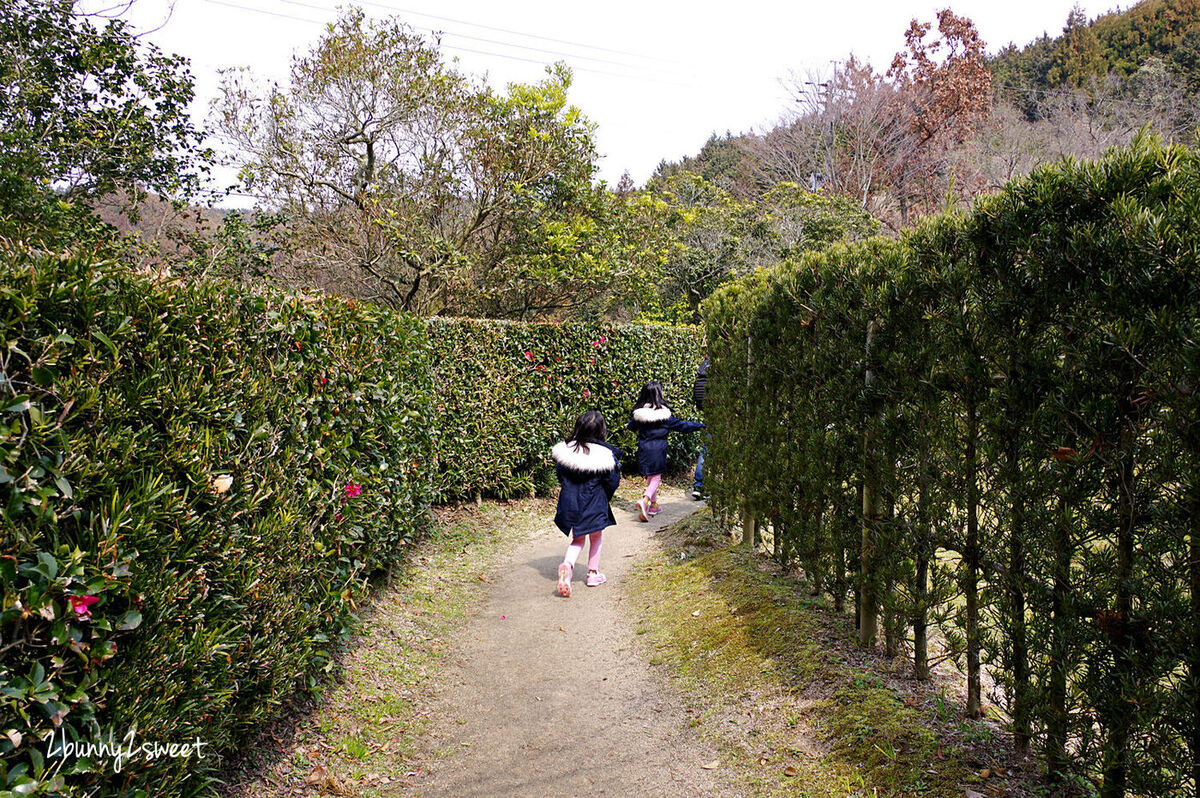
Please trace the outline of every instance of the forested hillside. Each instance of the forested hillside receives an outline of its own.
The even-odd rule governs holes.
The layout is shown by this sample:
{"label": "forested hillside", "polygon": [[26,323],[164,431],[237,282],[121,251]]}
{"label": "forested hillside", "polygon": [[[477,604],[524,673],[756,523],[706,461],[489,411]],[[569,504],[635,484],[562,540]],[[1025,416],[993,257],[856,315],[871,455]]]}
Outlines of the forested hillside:
{"label": "forested hillside", "polygon": [[1061,36],[1045,36],[1021,48],[1009,43],[992,56],[996,43],[983,42],[970,20],[944,10],[935,21],[913,21],[893,62],[887,65],[870,65],[850,56],[830,74],[795,75],[791,81],[794,110],[764,130],[713,136],[696,156],[660,165],[652,184],[687,172],[712,182],[744,201],[752,201],[781,181],[792,181],[848,197],[895,233],[921,216],[963,203],[1043,164],[1065,156],[1095,157],[1114,145],[1125,144],[1146,125],[1169,141],[1191,141],[1197,126],[1200,84],[1200,2],[1196,0],[1146,0],[1125,11],[1109,13],[1091,21],[1077,8],[1067,17]]}

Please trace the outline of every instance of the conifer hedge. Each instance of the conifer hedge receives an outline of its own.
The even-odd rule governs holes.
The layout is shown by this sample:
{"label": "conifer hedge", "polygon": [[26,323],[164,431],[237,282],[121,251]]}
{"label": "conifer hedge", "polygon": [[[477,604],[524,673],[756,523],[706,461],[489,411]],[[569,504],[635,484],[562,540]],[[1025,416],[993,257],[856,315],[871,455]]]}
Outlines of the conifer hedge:
{"label": "conifer hedge", "polygon": [[[1014,182],[964,215],[932,219],[901,240],[835,248],[716,294],[704,308],[713,360],[709,405],[714,501],[728,511],[746,511],[771,530],[778,557],[798,566],[838,603],[852,598],[864,646],[882,639],[890,654],[908,650],[919,678],[928,675],[934,629],[966,675],[968,716],[996,707],[1007,720],[1017,749],[1036,751],[1055,790],[1112,795],[1193,795],[1200,784],[1200,473],[1197,394],[1200,305],[1200,153],[1145,138],[1094,163],[1064,162]],[[986,695],[985,667],[997,683]]]}
{"label": "conifer hedge", "polygon": [[[660,378],[685,415],[700,348],[699,330],[625,326],[530,325],[462,320],[428,321],[343,300],[249,293],[217,284],[164,282],[80,256],[59,256],[8,248],[0,253],[0,783],[0,796],[37,794],[170,795],[210,794],[223,758],[243,745],[290,697],[317,684],[367,594],[369,576],[397,560],[426,529],[430,502],[477,495],[521,496],[554,480],[548,451],[582,409],[602,408],[616,429],[623,424],[642,379]],[[79,745],[194,745],[185,758],[80,754]],[[631,450],[628,431],[614,429],[614,441]]]}

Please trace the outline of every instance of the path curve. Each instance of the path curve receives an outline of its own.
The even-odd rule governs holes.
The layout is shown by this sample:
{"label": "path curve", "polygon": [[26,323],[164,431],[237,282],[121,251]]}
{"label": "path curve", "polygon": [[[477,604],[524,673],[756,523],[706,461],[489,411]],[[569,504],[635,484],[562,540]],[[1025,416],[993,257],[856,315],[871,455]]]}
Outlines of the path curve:
{"label": "path curve", "polygon": [[653,544],[651,532],[687,516],[700,506],[674,489],[661,494],[663,512],[649,523],[639,522],[633,512],[613,505],[618,525],[605,531],[600,570],[608,576],[607,585],[585,588],[586,549],[576,568],[571,599],[556,596],[556,574],[567,540],[550,522],[517,547],[493,579],[488,596],[460,634],[453,666],[439,681],[443,684],[433,709],[432,749],[453,748],[455,753],[428,766],[433,770],[406,793],[424,796],[531,796],[600,794],[651,796],[733,796],[718,771],[702,767],[718,759],[715,749],[688,729],[688,715],[638,654],[622,587],[629,569]]}

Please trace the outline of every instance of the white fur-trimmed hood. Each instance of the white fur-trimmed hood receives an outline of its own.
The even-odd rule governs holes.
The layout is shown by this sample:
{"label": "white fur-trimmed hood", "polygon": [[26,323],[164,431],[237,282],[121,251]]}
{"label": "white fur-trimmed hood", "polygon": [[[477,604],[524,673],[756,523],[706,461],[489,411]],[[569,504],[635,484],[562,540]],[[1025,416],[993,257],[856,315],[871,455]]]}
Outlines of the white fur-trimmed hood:
{"label": "white fur-trimmed hood", "polygon": [[588,474],[601,474],[610,472],[616,465],[616,460],[612,451],[603,444],[594,443],[588,444],[589,451],[576,451],[574,440],[557,443],[552,449],[552,457],[556,463],[572,471]]}
{"label": "white fur-trimmed hood", "polygon": [[672,416],[672,410],[668,407],[655,408],[642,406],[633,410],[632,417],[634,421],[644,424],[649,424],[665,422]]}

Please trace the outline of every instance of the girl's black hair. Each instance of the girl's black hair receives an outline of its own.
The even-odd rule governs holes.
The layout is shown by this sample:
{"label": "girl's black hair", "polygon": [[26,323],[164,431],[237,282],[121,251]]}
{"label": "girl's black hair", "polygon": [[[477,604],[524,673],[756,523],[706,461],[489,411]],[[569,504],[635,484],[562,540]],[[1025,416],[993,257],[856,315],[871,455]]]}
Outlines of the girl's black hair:
{"label": "girl's black hair", "polygon": [[573,431],[568,440],[575,442],[575,451],[589,452],[588,443],[602,443],[606,440],[607,430],[605,419],[602,413],[594,410],[583,413],[577,420]]}
{"label": "girl's black hair", "polygon": [[642,407],[650,407],[655,409],[659,409],[665,407],[669,407],[666,403],[662,384],[656,381],[652,381],[645,384],[641,391],[635,404],[635,408]]}

